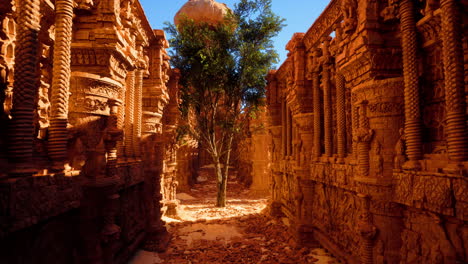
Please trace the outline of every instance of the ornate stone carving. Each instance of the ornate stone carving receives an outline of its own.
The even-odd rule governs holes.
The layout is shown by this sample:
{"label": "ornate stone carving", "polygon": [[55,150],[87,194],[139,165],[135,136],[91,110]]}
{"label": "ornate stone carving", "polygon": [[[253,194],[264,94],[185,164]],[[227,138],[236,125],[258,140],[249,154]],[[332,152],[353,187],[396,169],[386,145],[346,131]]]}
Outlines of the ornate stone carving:
{"label": "ornate stone carving", "polygon": [[336,76],[336,90],[337,100],[336,104],[337,108],[337,150],[338,158],[340,159],[340,163],[343,163],[344,161],[346,150],[346,111],[345,88],[345,81],[344,76],[338,73]]}
{"label": "ornate stone carving", "polygon": [[367,115],[367,107],[368,101],[362,101],[356,106],[359,110],[358,111],[358,118],[359,122],[356,131],[355,135],[353,136],[353,140],[357,145],[357,156],[359,168],[360,176],[366,177],[369,176],[369,158],[370,142],[372,141],[374,134],[374,130],[370,129],[369,122]]}
{"label": "ornate stone carving", "polygon": [[419,169],[420,167],[419,161],[422,157],[421,118],[420,107],[419,84],[417,61],[416,23],[414,15],[414,5],[413,1],[407,0],[402,0],[400,4],[400,9],[403,55],[403,64],[405,88],[404,92],[405,96],[405,122],[406,148],[407,154],[409,161],[405,167],[409,169]]}
{"label": "ornate stone carving", "polygon": [[399,17],[398,0],[388,0],[388,6],[382,10],[382,11],[380,14],[383,19],[385,22],[390,21],[392,21],[398,19]]}
{"label": "ornate stone carving", "polygon": [[348,34],[352,33],[356,28],[357,24],[357,6],[358,4],[356,0],[343,0],[342,2],[343,18],[344,16],[343,28],[344,32]]}
{"label": "ornate stone carving", "polygon": [[[460,12],[461,8],[459,1],[449,0],[441,0],[442,18],[442,33],[444,61],[445,84],[447,123],[447,142],[449,159],[454,162],[458,163],[468,160],[468,154],[467,112],[464,83],[464,66],[463,61],[459,58],[463,57],[462,33],[462,17]],[[458,173],[461,170],[458,167]]]}
{"label": "ornate stone carving", "polygon": [[71,58],[71,50],[73,15],[73,0],[56,0],[56,39],[54,47],[53,74],[51,92],[51,118],[49,148],[49,153],[54,163],[54,169],[63,170],[65,161],[67,157],[67,152],[66,148],[68,137],[67,133],[68,115],[68,104],[70,84],[70,78],[71,70],[70,66]]}
{"label": "ornate stone carving", "polygon": [[38,35],[40,28],[40,0],[19,0],[17,3],[18,11],[17,28],[17,45],[15,49],[15,81],[13,89],[14,98],[13,96],[12,120],[10,126],[10,157],[13,164],[14,164],[13,171],[22,172],[31,171],[33,166],[32,161],[32,153],[34,121],[34,103],[37,92],[38,73],[37,69],[39,44]]}
{"label": "ornate stone carving", "polygon": [[405,139],[404,130],[402,127],[399,131],[400,135],[400,137],[397,142],[394,149],[395,153],[394,162],[394,170],[398,172],[402,171],[403,166],[406,161],[405,150],[405,144],[406,146]]}

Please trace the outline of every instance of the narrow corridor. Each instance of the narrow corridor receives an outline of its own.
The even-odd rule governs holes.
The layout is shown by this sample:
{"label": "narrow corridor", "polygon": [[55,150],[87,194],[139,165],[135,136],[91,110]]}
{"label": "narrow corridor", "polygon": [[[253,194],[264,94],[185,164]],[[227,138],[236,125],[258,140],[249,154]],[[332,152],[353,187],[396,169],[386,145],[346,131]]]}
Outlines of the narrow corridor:
{"label": "narrow corridor", "polygon": [[196,184],[189,193],[179,193],[178,198],[181,202],[179,209],[179,219],[164,218],[169,232],[172,234],[172,240],[167,252],[159,254],[140,250],[129,264],[143,264],[166,263],[182,264],[189,263],[307,263],[338,263],[323,249],[295,248],[292,236],[287,231],[289,224],[288,219],[272,219],[267,214],[267,197],[262,197],[251,193],[233,179],[228,186],[228,206],[224,208],[215,208],[216,186],[214,179],[202,183]]}

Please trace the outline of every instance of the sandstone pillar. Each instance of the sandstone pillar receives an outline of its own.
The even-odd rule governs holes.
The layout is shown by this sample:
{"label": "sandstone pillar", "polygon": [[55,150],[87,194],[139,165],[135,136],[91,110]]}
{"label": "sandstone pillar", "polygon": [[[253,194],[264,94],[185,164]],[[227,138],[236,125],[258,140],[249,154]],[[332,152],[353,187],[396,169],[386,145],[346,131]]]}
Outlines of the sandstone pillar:
{"label": "sandstone pillar", "polygon": [[[313,152],[314,156],[314,160],[318,160],[322,153],[321,152],[321,107],[320,88],[320,84],[319,71],[320,67],[316,61],[313,70],[312,74],[313,96],[313,100],[314,122],[314,148]],[[316,60],[319,55],[319,51],[317,50],[314,55]]]}
{"label": "sandstone pillar", "polygon": [[457,0],[441,0],[442,32],[445,83],[445,93],[447,117],[447,137],[448,155],[451,162],[459,163],[467,160],[468,148],[467,119],[466,110],[464,74],[463,53],[463,34],[462,27],[463,23],[461,13],[462,8]]}
{"label": "sandstone pillar", "polygon": [[[121,107],[118,109],[117,122],[117,128],[121,130],[123,130],[125,126],[125,115],[126,117],[125,111],[126,111],[125,107]],[[119,141],[117,147],[117,148],[119,159],[123,157],[125,153],[125,145],[123,141]],[[120,90],[120,94],[119,97],[121,102],[126,102],[126,88],[125,86]]]}
{"label": "sandstone pillar", "polygon": [[405,84],[404,94],[405,106],[405,129],[407,154],[409,161],[405,164],[405,168],[410,169],[419,169],[420,165],[419,161],[422,157],[421,119],[420,106],[419,81],[417,59],[417,37],[415,17],[414,0],[402,0],[400,4],[401,30],[402,35],[403,57],[404,82]]}
{"label": "sandstone pillar", "polygon": [[333,154],[333,139],[332,108],[332,100],[330,78],[331,80],[331,69],[332,65],[330,62],[331,58],[329,52],[330,39],[327,36],[323,41],[323,66],[322,73],[323,95],[324,117],[324,133],[325,155],[330,158]]}
{"label": "sandstone pillar", "polygon": [[370,202],[369,197],[363,194],[358,194],[358,196],[361,201],[362,207],[360,215],[360,219],[358,225],[358,232],[360,233],[362,241],[361,248],[361,254],[362,258],[360,263],[365,264],[374,264],[373,255],[373,251],[374,239],[377,234],[377,230],[373,223],[372,215],[370,211]]}
{"label": "sandstone pillar", "polygon": [[73,19],[73,0],[56,0],[56,38],[54,46],[53,74],[51,92],[51,118],[50,127],[49,150],[49,154],[54,163],[54,169],[62,170],[67,156],[67,148],[68,134],[67,130],[68,118],[68,105],[70,84],[71,66],[71,47]]}
{"label": "sandstone pillar", "polygon": [[133,157],[134,151],[133,145],[134,139],[133,137],[134,121],[135,97],[134,99],[135,91],[135,71],[129,71],[127,75],[126,86],[126,99],[125,130],[125,157],[129,158]]}
{"label": "sandstone pillar", "polygon": [[[352,115],[352,135],[355,135],[356,135],[359,127],[359,112],[358,114],[359,108],[357,107],[351,107],[353,108],[351,113]],[[356,161],[358,157],[358,143],[353,136],[352,145],[352,151],[353,157]]]}
{"label": "sandstone pillar", "polygon": [[144,73],[143,69],[138,69],[135,73],[135,91],[134,95],[135,101],[133,113],[134,117],[133,142],[133,151],[135,156],[139,158],[141,157],[141,150],[140,143],[142,132],[142,105],[143,83],[143,73]]}
{"label": "sandstone pillar", "polygon": [[33,146],[35,97],[38,89],[37,66],[39,54],[38,53],[39,47],[38,36],[40,28],[40,0],[17,0],[18,13],[17,20],[17,34],[15,54],[15,80],[13,90],[13,98],[12,119],[10,124],[9,147],[10,155],[12,166],[12,173],[30,173],[34,172],[32,160],[33,156]]}
{"label": "sandstone pillar", "polygon": [[108,102],[110,109],[110,115],[108,118],[106,135],[104,141],[106,149],[107,158],[106,169],[106,173],[107,177],[113,177],[117,175],[117,141],[121,141],[122,131],[118,126],[118,109],[121,104],[119,100],[110,99]]}
{"label": "sandstone pillar", "polygon": [[369,120],[367,116],[367,107],[368,101],[364,101],[359,103],[358,108],[359,106],[359,126],[354,136],[357,144],[357,154],[358,164],[359,176],[364,177],[369,177],[370,159],[370,144],[372,140],[374,132],[370,127]]}
{"label": "sandstone pillar", "polygon": [[291,154],[291,139],[292,133],[291,128],[292,124],[291,123],[291,112],[289,107],[286,102],[286,105],[286,144],[286,156],[290,156]]}
{"label": "sandstone pillar", "polygon": [[286,130],[287,132],[286,118],[287,114],[286,113],[286,103],[284,98],[282,101],[281,109],[282,127],[282,151],[283,157],[287,156],[286,141]]}
{"label": "sandstone pillar", "polygon": [[345,80],[343,75],[337,73],[336,78],[336,96],[337,100],[336,104],[337,108],[337,143],[338,161],[340,164],[344,162],[346,147],[346,112],[345,105],[346,107],[345,94]]}

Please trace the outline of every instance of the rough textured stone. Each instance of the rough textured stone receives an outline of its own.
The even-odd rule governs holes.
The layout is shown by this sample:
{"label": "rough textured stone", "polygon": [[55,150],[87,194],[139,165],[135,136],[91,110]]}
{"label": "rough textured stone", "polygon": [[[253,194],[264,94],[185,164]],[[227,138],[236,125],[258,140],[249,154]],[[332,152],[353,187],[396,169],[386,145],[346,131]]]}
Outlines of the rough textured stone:
{"label": "rough textured stone", "polygon": [[223,21],[230,10],[225,4],[217,2],[213,0],[189,0],[177,13],[174,19],[175,25],[179,25],[181,20],[185,18],[191,19],[197,22],[204,22],[210,24],[217,24]]}

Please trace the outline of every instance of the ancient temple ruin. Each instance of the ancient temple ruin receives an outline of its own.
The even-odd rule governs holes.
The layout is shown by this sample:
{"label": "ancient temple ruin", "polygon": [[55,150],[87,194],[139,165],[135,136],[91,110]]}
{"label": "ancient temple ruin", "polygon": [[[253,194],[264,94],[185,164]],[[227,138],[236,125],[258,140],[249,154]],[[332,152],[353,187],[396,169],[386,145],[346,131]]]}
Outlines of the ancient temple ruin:
{"label": "ancient temple ruin", "polygon": [[306,33],[296,33],[287,46],[288,58],[278,69],[271,71],[268,77],[268,121],[271,146],[272,208],[276,214],[284,214],[294,221],[298,240],[304,243],[320,243],[348,263],[463,263],[468,260],[467,191],[468,140],[467,121],[468,18],[466,1],[446,0],[434,1],[390,0],[381,1],[333,0]]}
{"label": "ancient temple ruin", "polygon": [[191,155],[185,158],[185,163],[176,164],[176,157],[184,155],[184,150],[178,153],[174,133],[178,120],[178,72],[170,67],[167,53],[168,43],[162,30],[152,30],[139,2],[134,0],[113,1],[30,0],[0,1],[0,48],[1,91],[0,130],[0,263],[126,263],[146,237],[147,247],[156,249],[169,241],[161,217],[161,207],[171,208],[177,186],[176,165],[181,173],[189,173]]}
{"label": "ancient temple ruin", "polygon": [[[295,244],[306,247],[321,245],[344,263],[380,264],[417,263],[468,263],[468,0],[332,0],[306,33],[295,33],[286,47],[289,52],[287,60],[269,74],[265,112],[250,121],[246,137],[237,139],[233,165],[239,180],[256,192],[270,195],[269,211],[273,217],[288,218]],[[164,250],[170,239],[161,215],[177,216],[177,191],[189,192],[207,161],[199,143],[189,137],[177,139],[177,127],[182,121],[179,111],[179,70],[171,68],[167,51],[169,47],[164,31],[152,29],[138,0],[0,0],[0,263],[126,263],[139,248],[155,251]]]}

